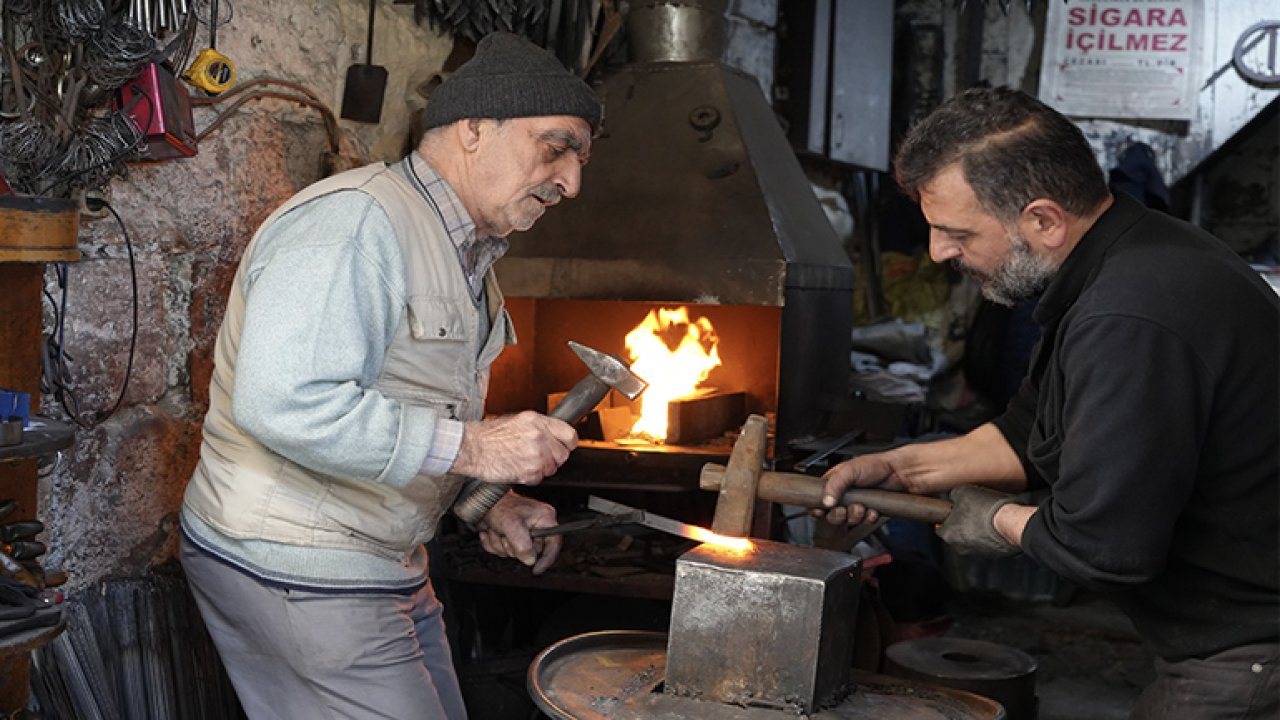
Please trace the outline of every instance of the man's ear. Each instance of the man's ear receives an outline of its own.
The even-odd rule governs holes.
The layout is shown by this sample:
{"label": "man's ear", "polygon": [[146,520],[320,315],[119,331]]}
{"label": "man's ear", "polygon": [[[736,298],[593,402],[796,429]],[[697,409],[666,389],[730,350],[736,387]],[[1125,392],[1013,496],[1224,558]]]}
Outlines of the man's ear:
{"label": "man's ear", "polygon": [[1054,200],[1039,198],[1029,203],[1020,213],[1017,223],[1022,235],[1030,242],[1050,251],[1058,250],[1066,244],[1068,237],[1068,218],[1066,210]]}
{"label": "man's ear", "polygon": [[468,118],[455,122],[454,129],[457,134],[460,145],[467,151],[474,151],[478,146],[481,134],[481,126],[482,120],[475,118]]}

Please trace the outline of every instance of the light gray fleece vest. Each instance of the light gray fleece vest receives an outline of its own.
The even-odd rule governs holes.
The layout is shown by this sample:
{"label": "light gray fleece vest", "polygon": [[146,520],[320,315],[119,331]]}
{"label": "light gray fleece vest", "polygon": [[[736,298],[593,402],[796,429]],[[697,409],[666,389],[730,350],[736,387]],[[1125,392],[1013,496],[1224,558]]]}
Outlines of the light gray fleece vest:
{"label": "light gray fleece vest", "polygon": [[239,429],[233,421],[230,392],[234,383],[237,350],[243,325],[245,275],[259,237],[282,215],[307,201],[336,191],[356,189],[372,195],[386,212],[397,236],[404,261],[407,293],[405,311],[373,388],[389,398],[433,409],[445,417],[471,422],[482,417],[490,365],[506,344],[515,342],[514,333],[492,270],[485,276],[490,330],[479,354],[481,321],[460,266],[455,248],[436,214],[404,177],[381,162],[324,179],[294,196],[267,219],[247,247],[230,292],[226,314],[215,345],[215,363],[200,460],[184,498],[186,507],[219,532],[240,539],[258,539],[298,545],[364,551],[396,559],[434,536],[440,517],[453,503],[463,478],[452,474],[437,477],[419,476],[402,489],[374,481],[334,477],[314,472],[276,454]]}

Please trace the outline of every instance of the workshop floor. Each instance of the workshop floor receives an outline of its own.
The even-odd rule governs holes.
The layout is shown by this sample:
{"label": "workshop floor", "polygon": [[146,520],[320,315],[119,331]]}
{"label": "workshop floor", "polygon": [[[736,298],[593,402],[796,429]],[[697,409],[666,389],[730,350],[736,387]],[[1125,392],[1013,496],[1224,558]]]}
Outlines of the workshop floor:
{"label": "workshop floor", "polygon": [[1039,700],[1038,720],[1125,720],[1143,687],[1154,678],[1152,653],[1141,644],[1127,618],[1111,602],[1078,591],[1068,602],[1019,601],[991,592],[968,592],[955,597],[948,606],[955,623],[946,635],[996,642],[1023,650],[1037,660],[1036,693]]}

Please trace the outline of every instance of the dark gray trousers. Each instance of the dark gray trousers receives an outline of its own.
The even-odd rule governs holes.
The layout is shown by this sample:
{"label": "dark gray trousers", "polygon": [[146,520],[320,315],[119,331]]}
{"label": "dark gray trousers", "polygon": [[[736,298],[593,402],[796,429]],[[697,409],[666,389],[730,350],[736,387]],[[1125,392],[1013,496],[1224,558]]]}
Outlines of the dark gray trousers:
{"label": "dark gray trousers", "polygon": [[1276,667],[1280,647],[1274,644],[1260,644],[1234,648],[1203,659],[1192,659],[1175,662],[1156,659],[1157,679],[1144,690],[1131,715],[1131,720],[1273,720],[1280,717],[1280,673]]}
{"label": "dark gray trousers", "polygon": [[247,716],[253,720],[377,719],[382,720],[465,720],[466,713],[444,630],[442,608],[429,583],[412,595],[377,593],[317,593],[266,585],[197,549],[182,538],[181,561],[200,611]]}

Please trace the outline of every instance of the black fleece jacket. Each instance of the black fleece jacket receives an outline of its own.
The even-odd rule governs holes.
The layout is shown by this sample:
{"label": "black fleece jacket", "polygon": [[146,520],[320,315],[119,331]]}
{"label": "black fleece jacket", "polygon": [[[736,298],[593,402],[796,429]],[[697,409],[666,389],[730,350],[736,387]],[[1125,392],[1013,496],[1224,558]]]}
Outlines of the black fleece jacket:
{"label": "black fleece jacket", "polygon": [[1204,656],[1237,645],[1278,640],[1280,630],[1280,297],[1227,246],[1201,230],[1120,195],[1066,259],[1033,314],[1043,333],[1020,393],[995,423],[1022,459],[1030,488],[1047,485],[1052,491],[1025,528],[1021,546],[1027,555],[1072,583],[1110,594],[1156,651],[1167,660]]}

